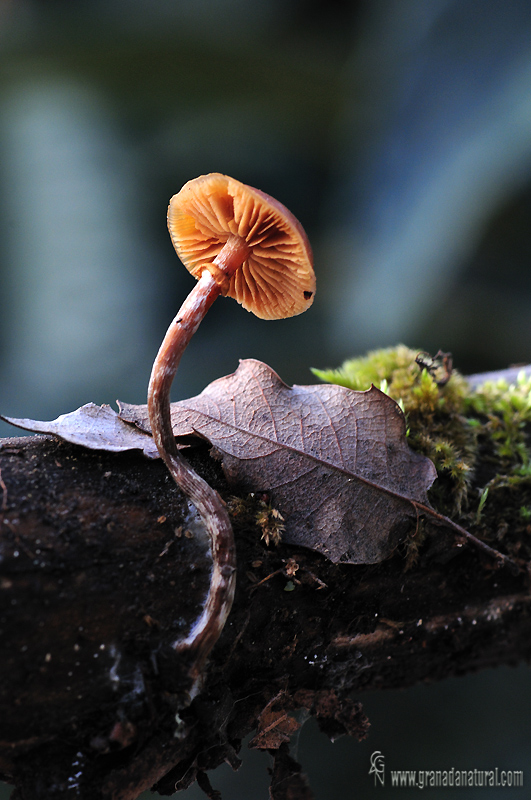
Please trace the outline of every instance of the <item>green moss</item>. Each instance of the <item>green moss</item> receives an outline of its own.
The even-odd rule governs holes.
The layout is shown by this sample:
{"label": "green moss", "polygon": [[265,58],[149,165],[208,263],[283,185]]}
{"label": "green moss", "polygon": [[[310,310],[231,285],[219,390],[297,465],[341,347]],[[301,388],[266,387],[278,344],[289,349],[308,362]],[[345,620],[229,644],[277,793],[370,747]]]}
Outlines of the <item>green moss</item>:
{"label": "green moss", "polygon": [[[367,356],[346,361],[338,370],[312,370],[322,380],[357,390],[366,390],[373,384],[390,396],[400,405],[406,417],[409,444],[416,450],[428,456],[436,466],[438,477],[430,494],[430,500],[438,511],[459,520],[464,526],[487,538],[503,538],[510,529],[518,534],[518,528],[529,526],[529,520],[525,515],[531,508],[531,452],[529,438],[531,423],[531,378],[521,374],[515,384],[509,385],[505,382],[486,383],[474,390],[457,371],[452,371],[449,380],[445,360],[424,358],[420,366],[415,360],[419,352],[400,344],[396,347],[371,351]],[[508,525],[508,508],[516,510]],[[517,499],[511,496],[518,491]]]}
{"label": "green moss", "polygon": [[414,351],[401,344],[394,348],[376,350],[363,357],[348,360],[338,369],[321,370],[313,369],[312,372],[323,381],[338,384],[356,390],[366,390],[373,384],[379,387],[380,383],[385,380],[389,383],[411,383],[411,373],[417,371],[417,367],[413,362],[418,351]]}
{"label": "green moss", "polygon": [[526,439],[526,427],[531,421],[531,378],[521,372],[515,384],[509,385],[506,381],[486,382],[467,397],[467,411],[483,419],[485,425],[488,429],[497,457],[505,464],[513,466],[510,472],[526,481],[531,477],[530,464],[530,453]]}

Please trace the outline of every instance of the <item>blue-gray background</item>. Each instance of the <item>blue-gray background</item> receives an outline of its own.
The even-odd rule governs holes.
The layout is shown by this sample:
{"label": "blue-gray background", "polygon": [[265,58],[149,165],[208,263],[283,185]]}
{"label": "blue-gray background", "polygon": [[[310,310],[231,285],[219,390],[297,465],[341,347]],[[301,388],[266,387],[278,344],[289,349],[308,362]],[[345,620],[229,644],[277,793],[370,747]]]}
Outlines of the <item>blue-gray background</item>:
{"label": "blue-gray background", "polygon": [[[348,356],[400,341],[429,351],[452,350],[457,367],[469,373],[531,360],[531,4],[525,0],[152,0],[0,0],[0,412],[19,417],[53,418],[86,402],[144,401],[151,362],[168,324],[193,282],[175,256],[164,224],[168,199],[188,179],[210,171],[224,172],[267,192],[286,204],[305,225],[315,251],[318,292],[312,309],[302,317],[275,323],[259,321],[228,300],[217,302],[185,355],[173,392],[174,399],[197,393],[211,380],[234,370],[240,357],[256,357],[269,363],[288,382],[312,382],[309,366],[335,366]],[[367,776],[370,752],[382,749],[389,767],[495,767],[531,770],[531,724],[528,668],[520,667],[364,698],[373,726],[369,740],[361,745],[344,740],[332,746],[307,725],[300,736],[299,753],[314,781],[318,800],[383,795]],[[267,759],[253,754],[227,791],[228,800],[267,798]],[[520,791],[490,792],[490,797],[522,796]],[[1,424],[0,435],[17,435],[15,430]],[[468,798],[484,796],[485,791],[465,791]],[[214,782],[228,781],[223,770]]]}

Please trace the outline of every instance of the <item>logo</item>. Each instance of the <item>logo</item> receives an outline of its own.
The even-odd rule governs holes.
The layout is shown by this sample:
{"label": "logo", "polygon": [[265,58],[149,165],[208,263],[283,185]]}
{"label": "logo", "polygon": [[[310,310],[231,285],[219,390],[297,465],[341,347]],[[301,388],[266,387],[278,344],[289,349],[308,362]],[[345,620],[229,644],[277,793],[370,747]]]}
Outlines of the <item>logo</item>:
{"label": "logo", "polygon": [[369,775],[374,774],[374,782],[376,787],[378,780],[383,787],[385,778],[385,768],[384,757],[381,751],[374,751],[370,758],[370,766]]}

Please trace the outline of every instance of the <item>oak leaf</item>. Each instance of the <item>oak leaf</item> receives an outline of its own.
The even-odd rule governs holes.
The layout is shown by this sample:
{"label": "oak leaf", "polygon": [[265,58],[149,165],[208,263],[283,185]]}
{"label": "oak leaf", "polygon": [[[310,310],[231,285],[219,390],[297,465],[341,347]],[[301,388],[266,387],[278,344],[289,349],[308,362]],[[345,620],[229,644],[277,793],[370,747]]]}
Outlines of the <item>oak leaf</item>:
{"label": "oak leaf", "polygon": [[[407,444],[405,418],[395,401],[374,387],[363,393],[332,385],[287,386],[269,366],[249,358],[241,362],[236,372],[211,383],[198,396],[172,404],[172,423],[175,436],[197,434],[208,440],[219,454],[228,482],[250,491],[267,493],[286,521],[283,541],[317,550],[335,562],[356,563],[376,563],[389,556],[417,516],[416,503],[429,507],[427,492],[436,477],[435,467],[429,459],[411,450]],[[147,433],[149,426],[146,407],[120,404],[120,416]]]}

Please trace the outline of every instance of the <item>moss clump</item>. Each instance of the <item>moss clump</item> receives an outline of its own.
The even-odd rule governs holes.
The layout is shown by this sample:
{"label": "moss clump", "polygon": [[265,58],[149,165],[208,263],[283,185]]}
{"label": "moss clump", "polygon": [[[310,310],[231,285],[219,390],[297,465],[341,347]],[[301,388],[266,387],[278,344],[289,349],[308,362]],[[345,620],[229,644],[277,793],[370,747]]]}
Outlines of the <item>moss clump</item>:
{"label": "moss clump", "polygon": [[505,464],[513,464],[513,477],[527,479],[531,477],[530,466],[530,453],[526,428],[531,421],[531,378],[521,371],[514,384],[509,384],[504,380],[493,382],[486,382],[466,397],[467,413],[472,414],[481,419],[488,429],[497,458]]}
{"label": "moss clump", "polygon": [[[529,432],[531,428],[531,378],[521,374],[515,384],[487,383],[473,390],[457,371],[449,373],[443,359],[416,359],[420,352],[399,344],[398,347],[376,350],[364,357],[348,360],[337,370],[312,370],[321,380],[357,390],[366,390],[373,384],[394,399],[405,413],[410,446],[433,460],[439,477],[430,493],[431,502],[438,511],[449,516],[458,517],[468,529],[474,528],[486,538],[503,539],[510,528],[518,536],[520,528],[529,529],[531,513],[531,452]],[[507,508],[516,510],[508,525]]]}

